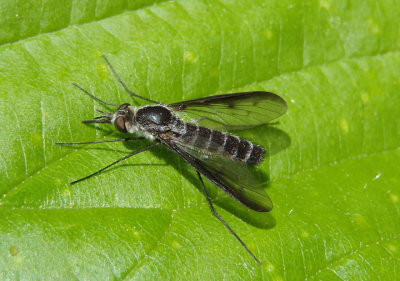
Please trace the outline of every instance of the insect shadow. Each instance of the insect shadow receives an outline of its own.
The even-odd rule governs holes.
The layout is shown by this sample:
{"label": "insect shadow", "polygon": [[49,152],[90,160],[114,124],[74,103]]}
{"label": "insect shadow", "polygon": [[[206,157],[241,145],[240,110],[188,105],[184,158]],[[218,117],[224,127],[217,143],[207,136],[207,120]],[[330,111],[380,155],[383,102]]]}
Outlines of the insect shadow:
{"label": "insect shadow", "polygon": [[[225,193],[208,182],[204,182],[208,187],[209,193],[214,203],[243,221],[255,227],[262,229],[268,229],[272,228],[276,225],[276,221],[271,213],[259,212],[250,209],[226,195]],[[257,128],[257,139],[267,140],[265,164],[264,162],[264,170],[261,168],[254,169],[254,172],[260,180],[265,188],[269,188],[269,176],[265,170],[268,169],[268,157],[278,153],[283,150],[287,149],[291,143],[290,137],[283,131],[273,126],[266,125]],[[163,160],[168,159],[168,164],[154,164],[158,166],[171,166],[178,171],[196,188],[202,193],[202,189],[199,183],[197,176],[189,165],[182,165],[182,160],[174,152],[160,148],[149,151],[156,157]],[[138,149],[138,143],[134,143],[124,142],[123,144],[127,149],[132,150]],[[132,164],[121,164],[109,170],[117,169],[122,166],[134,166],[151,165],[143,163],[136,163]],[[243,132],[245,135],[246,131]]]}

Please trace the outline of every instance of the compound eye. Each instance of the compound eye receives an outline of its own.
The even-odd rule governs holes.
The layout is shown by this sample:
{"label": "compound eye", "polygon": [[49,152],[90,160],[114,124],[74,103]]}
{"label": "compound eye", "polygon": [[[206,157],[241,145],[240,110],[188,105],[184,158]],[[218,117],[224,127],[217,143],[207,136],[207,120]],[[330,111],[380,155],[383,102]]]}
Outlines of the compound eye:
{"label": "compound eye", "polygon": [[125,122],[123,117],[120,116],[116,118],[114,124],[118,131],[119,130],[121,132],[127,132],[125,125]]}

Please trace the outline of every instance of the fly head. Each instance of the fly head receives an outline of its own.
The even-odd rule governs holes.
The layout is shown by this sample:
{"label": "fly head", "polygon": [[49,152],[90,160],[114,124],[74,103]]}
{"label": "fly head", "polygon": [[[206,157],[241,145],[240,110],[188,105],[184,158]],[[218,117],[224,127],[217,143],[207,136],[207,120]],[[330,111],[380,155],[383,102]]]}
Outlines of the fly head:
{"label": "fly head", "polygon": [[115,127],[117,130],[124,133],[127,132],[132,125],[133,115],[134,115],[130,106],[131,105],[126,103],[119,106],[117,110],[115,112],[111,121],[111,122]]}

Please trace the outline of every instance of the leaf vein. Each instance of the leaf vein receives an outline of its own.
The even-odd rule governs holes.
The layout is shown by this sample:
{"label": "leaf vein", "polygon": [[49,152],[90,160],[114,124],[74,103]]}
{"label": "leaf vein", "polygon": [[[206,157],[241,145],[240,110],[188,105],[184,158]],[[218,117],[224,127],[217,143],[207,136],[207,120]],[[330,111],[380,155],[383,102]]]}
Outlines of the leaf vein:
{"label": "leaf vein", "polygon": [[[378,239],[367,244],[362,245],[343,255],[338,257],[329,263],[324,267],[320,269],[319,269],[314,273],[305,278],[305,280],[312,279],[318,275],[323,271],[326,270],[330,270],[336,274],[338,274],[331,267],[338,264],[347,259],[351,256],[357,254],[364,249],[368,248],[368,247],[376,245],[382,247],[381,243],[384,241],[386,242],[391,241],[398,239],[400,236],[398,233],[398,235],[394,235],[393,237],[385,239],[386,238],[381,237]],[[338,277],[343,278],[338,275]]]}

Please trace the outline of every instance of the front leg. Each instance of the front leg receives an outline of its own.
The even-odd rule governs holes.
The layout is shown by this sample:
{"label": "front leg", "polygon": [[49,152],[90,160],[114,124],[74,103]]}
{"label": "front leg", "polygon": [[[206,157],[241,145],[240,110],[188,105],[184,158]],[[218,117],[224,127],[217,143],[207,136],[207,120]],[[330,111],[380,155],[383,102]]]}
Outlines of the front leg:
{"label": "front leg", "polygon": [[111,140],[89,141],[91,142],[73,142],[69,143],[63,142],[59,142],[53,143],[56,145],[76,145],[93,144],[103,143],[114,142],[119,142],[119,141],[123,142],[127,141],[140,140],[144,139],[144,137],[129,137],[131,138],[126,138]]}

